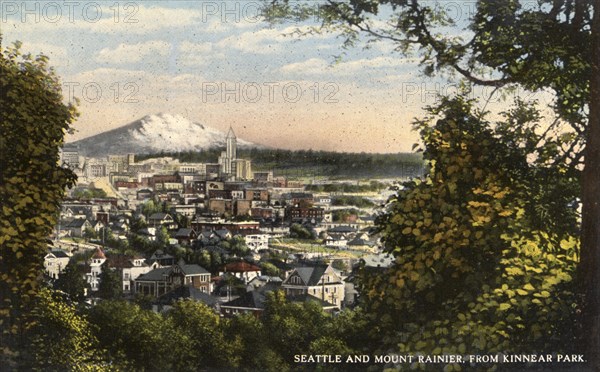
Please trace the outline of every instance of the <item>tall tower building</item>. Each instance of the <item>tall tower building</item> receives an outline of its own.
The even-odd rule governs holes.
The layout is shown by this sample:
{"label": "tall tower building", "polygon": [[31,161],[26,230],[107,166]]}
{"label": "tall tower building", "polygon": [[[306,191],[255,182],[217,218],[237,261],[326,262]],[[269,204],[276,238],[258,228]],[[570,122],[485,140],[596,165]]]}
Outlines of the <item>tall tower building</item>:
{"label": "tall tower building", "polygon": [[231,126],[230,127],[230,128],[226,138],[226,146],[227,158],[231,161],[235,161],[237,158],[237,140],[235,135]]}
{"label": "tall tower building", "polygon": [[235,176],[236,172],[235,168],[237,156],[237,140],[232,128],[230,127],[229,131],[226,137],[226,151],[222,152],[219,158],[219,163],[221,167],[221,173],[226,176]]}

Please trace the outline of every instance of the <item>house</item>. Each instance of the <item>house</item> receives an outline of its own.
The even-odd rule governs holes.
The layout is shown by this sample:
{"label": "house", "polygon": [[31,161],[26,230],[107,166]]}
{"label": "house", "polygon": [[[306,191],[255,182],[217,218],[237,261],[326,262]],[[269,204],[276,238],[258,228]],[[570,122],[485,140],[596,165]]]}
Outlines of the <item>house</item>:
{"label": "house", "polygon": [[86,280],[90,287],[91,291],[97,291],[99,288],[100,279],[99,278],[102,271],[102,266],[107,259],[104,253],[100,247],[98,247],[92,256],[91,261],[89,266],[89,270],[86,274]]}
{"label": "house", "polygon": [[348,240],[345,234],[339,234],[331,235],[327,234],[325,238],[325,243],[326,247],[336,248],[341,249],[345,249],[347,248]]}
{"label": "house", "polygon": [[239,261],[235,262],[231,262],[225,265],[222,272],[219,273],[219,275],[223,275],[224,273],[228,273],[243,281],[245,285],[246,284],[256,277],[261,275],[261,271],[260,267],[250,263],[243,261]]}
{"label": "house", "polygon": [[154,227],[163,226],[169,230],[173,230],[177,228],[177,224],[171,215],[167,213],[162,213],[158,212],[160,213],[155,213],[150,216],[147,221],[148,225]]}
{"label": "house", "polygon": [[376,250],[376,243],[364,238],[364,237],[360,236],[356,236],[355,238],[348,242],[347,243],[347,247],[351,249],[356,249],[363,250],[372,251]]}
{"label": "house", "polygon": [[188,300],[196,302],[200,302],[212,308],[217,312],[221,311],[218,297],[205,292],[189,284],[187,285],[180,286],[171,291],[164,294],[156,299],[153,304],[153,311],[160,312],[168,311],[176,302],[181,301]]}
{"label": "house", "polygon": [[[233,317],[241,314],[245,314],[249,313],[258,318],[264,312],[267,294],[272,291],[280,290],[279,285],[268,285],[255,290],[246,292],[246,293],[239,297],[230,301],[222,303],[220,307],[221,314],[225,317]],[[315,302],[321,306],[324,311],[333,311],[338,309],[340,307],[316,297],[308,294],[291,295],[285,294],[287,302],[294,303]]]}
{"label": "house", "polygon": [[198,238],[198,234],[194,229],[188,228],[181,228],[174,234],[173,238],[176,239],[179,244],[184,245],[190,245]]}
{"label": "house", "polygon": [[71,256],[66,252],[60,249],[55,250],[51,250],[44,258],[44,269],[48,276],[53,279],[57,279],[60,274],[65,268],[69,262]]}
{"label": "house", "polygon": [[272,276],[262,275],[256,277],[249,281],[246,287],[246,291],[252,291],[265,286],[268,284],[281,286],[283,280],[276,276]]}
{"label": "house", "polygon": [[334,305],[340,310],[344,296],[344,283],[339,275],[330,265],[322,264],[315,264],[310,266],[297,267],[282,283],[282,288],[288,296],[311,295]]}
{"label": "house", "polygon": [[[132,291],[135,279],[155,268],[149,265],[148,265],[143,257],[122,255],[109,255],[106,262],[109,268],[114,268],[122,279],[122,289],[124,293],[128,293]],[[159,266],[156,263],[155,266]]]}
{"label": "house", "polygon": [[153,265],[156,263],[158,266],[165,267],[171,266],[175,264],[175,258],[171,255],[167,253],[164,253],[162,250],[158,249],[152,255],[148,261],[149,265]]}
{"label": "house", "polygon": [[88,229],[92,229],[92,225],[87,219],[83,218],[76,218],[67,223],[64,228],[69,231],[71,236],[81,238],[85,237],[85,231]]}
{"label": "house", "polygon": [[181,262],[169,267],[157,268],[146,273],[138,277],[135,281],[135,292],[151,296],[157,298],[175,289],[180,286],[187,285],[191,285],[195,288],[203,292],[208,293],[212,292],[211,274],[207,270],[200,266],[195,264],[186,264]]}

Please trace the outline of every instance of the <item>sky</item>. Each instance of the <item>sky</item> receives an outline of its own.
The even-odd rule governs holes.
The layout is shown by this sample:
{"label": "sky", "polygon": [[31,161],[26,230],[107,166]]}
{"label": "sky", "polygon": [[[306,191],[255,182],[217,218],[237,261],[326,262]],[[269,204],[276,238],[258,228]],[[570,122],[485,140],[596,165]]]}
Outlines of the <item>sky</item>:
{"label": "sky", "polygon": [[[435,104],[436,94],[456,91],[456,84],[422,78],[415,57],[407,57],[393,51],[394,45],[388,42],[362,43],[348,50],[341,49],[342,40],[335,34],[318,34],[300,37],[292,35],[296,30],[307,31],[318,19],[270,26],[259,17],[260,1],[35,1],[4,1],[0,2],[0,26],[4,45],[20,39],[26,52],[46,54],[60,77],[66,102],[78,97],[80,115],[68,140],[76,140],[125,125],[148,114],[165,113],[178,115],[223,131],[233,127],[238,137],[253,142],[280,148],[379,153],[408,152],[419,137],[411,129],[412,119],[423,115],[422,106]],[[448,3],[448,10],[464,21],[468,15],[470,3]],[[336,62],[336,57],[342,54],[343,60]]]}

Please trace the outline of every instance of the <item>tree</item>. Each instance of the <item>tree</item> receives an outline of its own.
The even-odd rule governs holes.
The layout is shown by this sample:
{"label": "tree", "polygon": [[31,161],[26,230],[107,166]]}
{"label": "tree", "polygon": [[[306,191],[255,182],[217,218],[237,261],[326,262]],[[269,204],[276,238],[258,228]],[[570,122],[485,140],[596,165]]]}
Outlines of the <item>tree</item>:
{"label": "tree", "polygon": [[262,274],[264,275],[273,276],[278,276],[280,275],[280,271],[276,266],[271,263],[267,262],[261,262],[260,265]]}
{"label": "tree", "polygon": [[290,237],[300,239],[315,239],[316,235],[314,231],[307,228],[297,223],[295,223],[290,226]]}
{"label": "tree", "polygon": [[[537,140],[538,135],[526,128],[534,128],[539,118],[531,107],[518,102],[515,108],[506,113],[504,121],[492,124],[486,121],[481,113],[473,112],[472,102],[459,98],[442,101],[439,107],[430,109],[431,119],[416,122],[425,146],[424,156],[432,166],[426,179],[408,182],[391,200],[384,215],[377,220],[386,252],[395,255],[395,264],[383,273],[372,274],[364,269],[360,281],[364,308],[373,325],[372,336],[379,336],[375,352],[478,354],[493,352],[521,353],[574,351],[575,292],[573,282],[578,255],[578,242],[573,236],[577,230],[577,213],[570,205],[580,191],[575,177],[565,173],[566,166],[545,166],[548,154],[558,158],[562,155],[548,149],[530,154],[528,144]],[[553,149],[560,140],[560,134],[554,142],[545,146]]]}
{"label": "tree", "polygon": [[[443,10],[443,2],[435,3],[416,0],[355,0],[348,2],[331,0],[319,9],[323,27],[310,31],[336,30],[345,37],[344,46],[353,46],[362,32],[372,40],[387,40],[395,43],[397,52],[409,53],[418,48],[424,73],[430,76],[437,72],[456,73],[470,84],[498,89],[519,87],[531,91],[546,89],[554,93],[555,101],[552,106],[556,115],[551,127],[569,126],[578,137],[568,147],[566,156],[573,168],[583,165],[581,201],[582,205],[581,256],[577,276],[581,295],[583,340],[589,365],[600,369],[600,294],[600,204],[596,202],[600,189],[600,71],[600,7],[597,2],[582,0],[543,0],[524,7],[521,1],[479,0],[462,36],[438,30],[457,24]],[[288,18],[305,19],[313,15],[306,7],[294,6],[287,0],[273,0],[265,10],[268,20],[275,21]],[[385,14],[384,7],[391,14],[389,22],[372,22],[372,18]]]}
{"label": "tree", "polygon": [[97,296],[103,299],[108,299],[113,300],[120,299],[123,293],[123,289],[121,277],[117,271],[112,269],[106,263],[102,266],[102,270],[99,277],[99,287],[97,292]]}
{"label": "tree", "polygon": [[36,300],[36,305],[32,313],[32,321],[26,332],[26,337],[30,342],[23,346],[22,353],[24,357],[20,364],[24,370],[63,370],[102,371],[106,369],[106,361],[101,359],[103,354],[89,324],[85,318],[78,313],[75,307],[67,302],[57,293],[43,288],[38,294]]}
{"label": "tree", "polygon": [[85,298],[85,290],[89,287],[85,280],[77,268],[77,264],[75,261],[71,260],[65,268],[65,269],[59,276],[54,286],[56,290],[62,291],[69,295],[69,297],[72,301],[79,302],[83,301]]}
{"label": "tree", "polygon": [[143,310],[137,305],[122,301],[107,300],[101,302],[88,310],[88,318],[94,327],[96,337],[108,354],[108,358],[117,370],[173,370],[175,359],[174,351],[178,346],[176,345],[177,339],[173,330],[161,315],[149,310]]}
{"label": "tree", "polygon": [[240,348],[236,340],[226,340],[220,318],[210,308],[203,304],[190,301],[178,301],[168,313],[166,319],[172,326],[179,337],[186,342],[174,351],[178,354],[174,365],[176,370],[195,370],[200,366],[211,369],[229,369],[237,367],[239,362],[236,354]]}
{"label": "tree", "polygon": [[59,81],[52,69],[48,67],[48,57],[42,56],[21,55],[19,43],[4,49],[0,35],[0,162],[2,170],[0,174],[0,270],[0,334],[6,347],[15,350],[20,348],[18,344],[26,341],[17,337],[27,323],[28,311],[39,289],[43,264],[43,258],[47,250],[47,240],[57,220],[59,204],[64,195],[65,188],[73,185],[76,178],[71,171],[58,165],[59,149],[64,144],[64,137],[77,115],[74,106],[64,104]]}
{"label": "tree", "polygon": [[294,355],[308,354],[311,342],[323,335],[324,326],[327,318],[319,304],[312,302],[306,302],[301,305],[296,303],[288,303],[286,299],[283,291],[275,291],[267,293],[264,312],[261,319],[264,325],[266,334],[268,334],[272,349],[285,361],[292,361]]}

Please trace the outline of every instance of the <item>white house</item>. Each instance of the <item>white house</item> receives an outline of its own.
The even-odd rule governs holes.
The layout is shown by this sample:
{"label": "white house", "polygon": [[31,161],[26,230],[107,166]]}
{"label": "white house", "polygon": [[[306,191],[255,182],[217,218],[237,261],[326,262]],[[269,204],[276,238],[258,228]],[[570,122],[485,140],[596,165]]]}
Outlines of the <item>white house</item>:
{"label": "white house", "polygon": [[96,251],[92,257],[91,256],[90,271],[86,275],[86,280],[89,285],[91,290],[96,292],[99,288],[99,281],[100,283],[99,277],[102,270],[102,266],[106,260],[106,257],[102,249],[98,247]]}
{"label": "white house", "polygon": [[53,279],[57,279],[59,275],[65,268],[69,262],[71,256],[66,252],[62,250],[53,250],[44,257],[44,269],[47,274]]}

